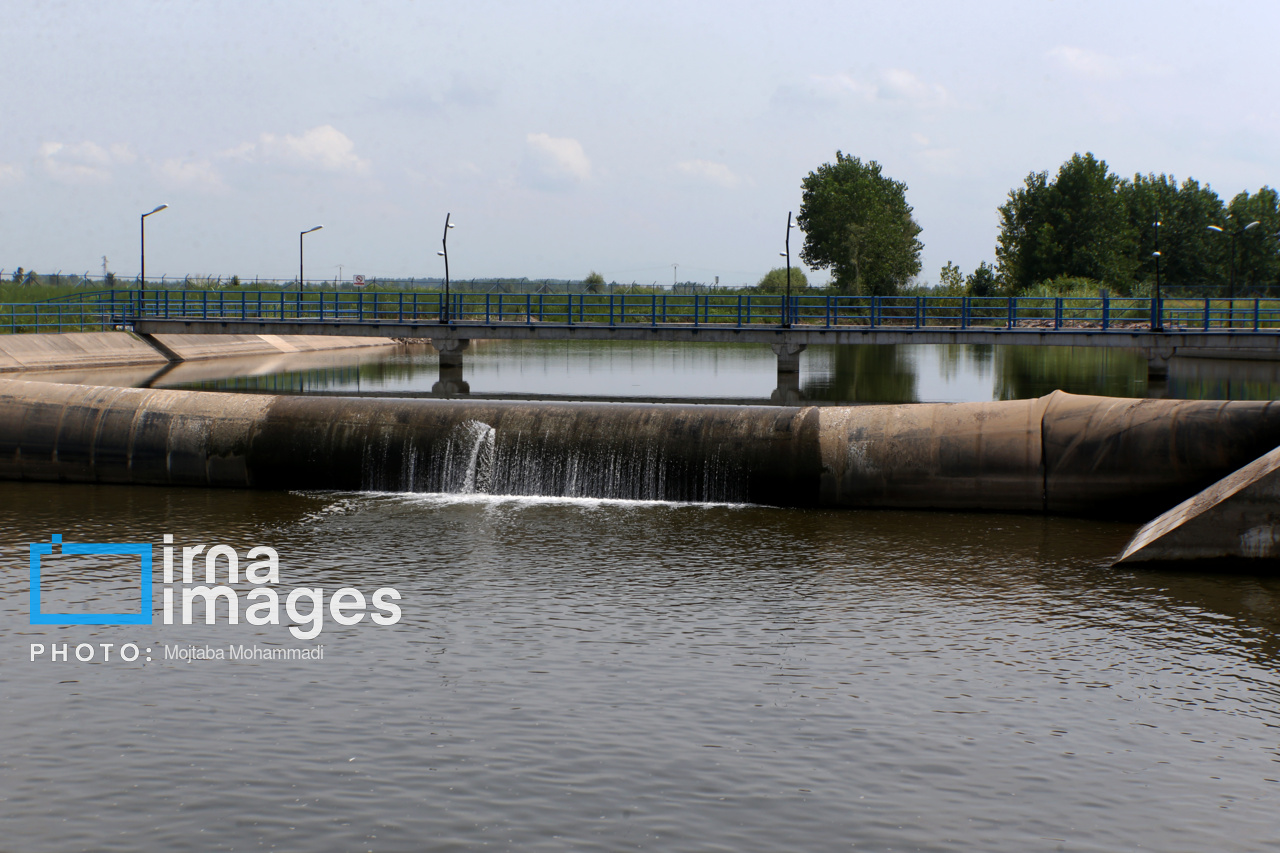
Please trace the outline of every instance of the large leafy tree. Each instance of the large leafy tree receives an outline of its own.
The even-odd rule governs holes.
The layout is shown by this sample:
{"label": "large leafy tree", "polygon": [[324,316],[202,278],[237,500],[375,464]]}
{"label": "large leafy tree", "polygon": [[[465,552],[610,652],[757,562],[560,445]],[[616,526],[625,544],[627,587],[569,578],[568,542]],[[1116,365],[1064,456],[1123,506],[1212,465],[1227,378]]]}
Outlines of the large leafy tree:
{"label": "large leafy tree", "polygon": [[[1280,283],[1280,254],[1277,250],[1277,234],[1280,230],[1280,197],[1274,189],[1265,186],[1256,193],[1241,192],[1233,198],[1227,207],[1227,220],[1217,223],[1229,233],[1234,230],[1238,235],[1236,244],[1235,274],[1237,294],[1243,294],[1260,285],[1272,285]],[[1230,248],[1227,236],[1214,234],[1218,242],[1229,255]],[[1258,226],[1243,230],[1254,221],[1260,222]]]}
{"label": "large leafy tree", "polygon": [[1029,174],[1022,188],[1012,191],[1007,202],[999,209],[1001,226],[996,254],[1002,278],[1014,294],[1038,283],[1062,276],[1088,278],[1107,283],[1122,291],[1127,290],[1136,266],[1136,234],[1118,190],[1122,180],[1108,170],[1107,164],[1088,153],[1077,154],[1063,164],[1052,181],[1046,172]]}
{"label": "large leafy tree", "polygon": [[1209,229],[1208,225],[1221,224],[1225,214],[1221,200],[1214,191],[1190,178],[1179,185],[1171,175],[1136,175],[1131,182],[1126,182],[1119,188],[1129,212],[1130,221],[1137,235],[1135,279],[1149,285],[1155,281],[1156,222],[1160,223],[1158,236],[1161,280],[1166,287],[1191,287],[1218,283],[1226,276],[1227,245]]}
{"label": "large leafy tree", "polygon": [[906,184],[882,175],[880,164],[837,152],[835,163],[824,164],[804,177],[801,209],[797,221],[806,236],[800,258],[812,269],[830,269],[837,287],[843,292],[882,295],[895,293],[921,269],[920,255],[923,245],[917,238],[922,228],[912,219],[912,207],[906,203]]}

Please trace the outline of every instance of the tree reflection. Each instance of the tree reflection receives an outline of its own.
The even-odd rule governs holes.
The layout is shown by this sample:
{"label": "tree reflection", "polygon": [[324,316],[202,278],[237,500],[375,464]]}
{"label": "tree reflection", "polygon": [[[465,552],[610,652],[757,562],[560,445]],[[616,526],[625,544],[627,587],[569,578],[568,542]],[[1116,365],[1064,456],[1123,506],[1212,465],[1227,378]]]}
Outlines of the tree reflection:
{"label": "tree reflection", "polygon": [[918,401],[916,367],[905,348],[894,345],[850,345],[833,347],[830,373],[810,377],[803,385],[803,398],[813,401],[834,401],[854,403],[902,403]]}

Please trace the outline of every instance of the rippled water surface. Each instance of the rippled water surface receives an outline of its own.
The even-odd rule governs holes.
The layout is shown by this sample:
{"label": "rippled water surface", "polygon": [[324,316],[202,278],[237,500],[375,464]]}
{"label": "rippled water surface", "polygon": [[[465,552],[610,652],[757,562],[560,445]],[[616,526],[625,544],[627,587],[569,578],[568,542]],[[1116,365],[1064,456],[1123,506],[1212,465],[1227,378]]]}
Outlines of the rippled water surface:
{"label": "rippled water surface", "polygon": [[[1256,850],[1280,843],[1280,676],[1277,671],[1280,582],[1265,578],[1117,572],[1106,567],[1134,528],[1106,523],[1015,516],[778,510],[758,507],[386,494],[309,494],[0,484],[0,542],[5,556],[0,643],[0,848],[18,850],[956,850]],[[315,641],[297,640],[282,626],[41,627],[27,624],[27,546],[58,532],[73,541],[152,542],[169,532],[181,544],[273,545],[281,553],[281,588],[397,587],[405,615],[394,626],[326,624]],[[164,646],[324,646],[322,661],[165,661]],[[28,661],[30,643],[133,642],[153,650],[151,663]],[[105,565],[83,574],[50,575],[49,593],[91,609],[128,598],[131,585]]]}

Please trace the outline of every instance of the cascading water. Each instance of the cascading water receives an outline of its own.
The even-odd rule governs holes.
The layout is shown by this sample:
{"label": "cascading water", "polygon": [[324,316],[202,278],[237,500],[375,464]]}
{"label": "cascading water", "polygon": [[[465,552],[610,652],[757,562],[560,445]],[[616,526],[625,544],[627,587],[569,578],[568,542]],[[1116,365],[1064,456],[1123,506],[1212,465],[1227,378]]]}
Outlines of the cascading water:
{"label": "cascading water", "polygon": [[450,431],[437,464],[432,466],[429,488],[436,491],[467,494],[488,493],[492,487],[494,464],[496,431],[491,425],[477,420],[467,420],[459,423]]}

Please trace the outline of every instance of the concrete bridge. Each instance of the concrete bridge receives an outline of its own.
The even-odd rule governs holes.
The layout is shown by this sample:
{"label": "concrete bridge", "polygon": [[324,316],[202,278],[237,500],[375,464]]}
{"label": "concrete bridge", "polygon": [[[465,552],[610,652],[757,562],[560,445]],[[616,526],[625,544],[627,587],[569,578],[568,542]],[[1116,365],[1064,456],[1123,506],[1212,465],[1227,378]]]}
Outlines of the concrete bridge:
{"label": "concrete bridge", "polygon": [[1157,382],[1167,376],[1169,360],[1174,356],[1280,360],[1280,299],[1178,299],[1035,297],[918,297],[792,296],[729,294],[461,294],[344,292],[148,291],[100,300],[99,313],[142,334],[246,334],[370,336],[428,340],[440,352],[441,382],[464,391],[463,355],[473,339],[754,343],[770,345],[778,357],[779,393],[784,397],[797,386],[801,354],[809,345],[931,344],[1116,347],[1139,351],[1147,358],[1149,377]]}

